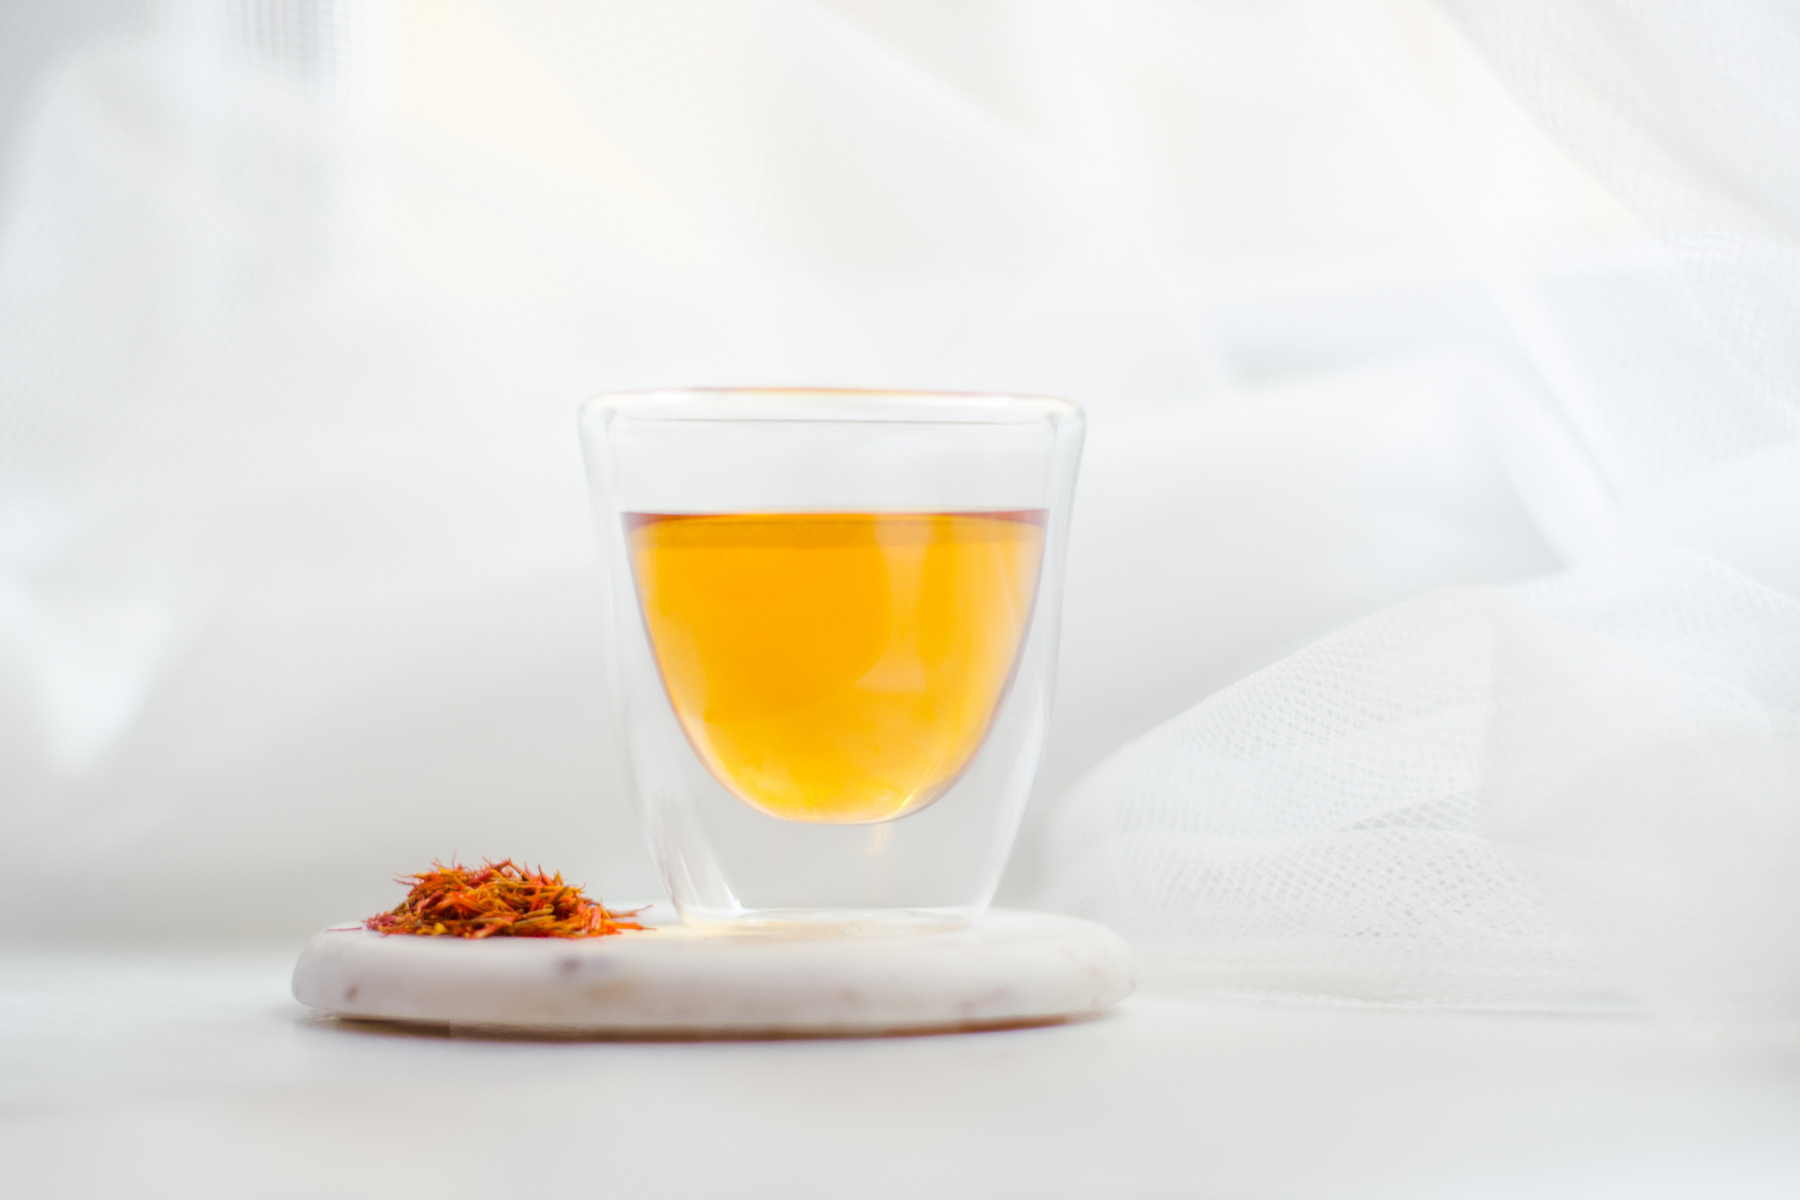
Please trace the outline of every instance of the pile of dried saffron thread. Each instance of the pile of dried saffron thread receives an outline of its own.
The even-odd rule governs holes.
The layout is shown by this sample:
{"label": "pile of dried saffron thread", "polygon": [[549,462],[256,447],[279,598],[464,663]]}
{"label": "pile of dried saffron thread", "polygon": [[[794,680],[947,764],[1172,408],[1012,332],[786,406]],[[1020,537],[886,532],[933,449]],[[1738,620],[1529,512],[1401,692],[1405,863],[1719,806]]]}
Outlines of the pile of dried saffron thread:
{"label": "pile of dried saffron thread", "polygon": [[580,886],[565,884],[560,874],[546,875],[541,868],[533,872],[507,858],[497,863],[487,859],[479,869],[433,861],[433,869],[416,875],[398,877],[397,882],[412,884],[408,895],[394,910],[366,919],[364,926],[379,933],[480,938],[495,936],[577,938],[604,936],[645,927],[627,919],[642,910],[612,912],[585,897]]}

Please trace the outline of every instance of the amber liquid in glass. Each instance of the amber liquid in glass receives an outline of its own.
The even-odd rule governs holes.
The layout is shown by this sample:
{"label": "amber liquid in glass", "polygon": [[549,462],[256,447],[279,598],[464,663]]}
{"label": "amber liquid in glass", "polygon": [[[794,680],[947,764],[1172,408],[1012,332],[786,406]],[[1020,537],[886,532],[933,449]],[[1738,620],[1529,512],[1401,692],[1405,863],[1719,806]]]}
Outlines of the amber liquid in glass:
{"label": "amber liquid in glass", "polygon": [[739,799],[766,813],[795,821],[873,823],[917,811],[943,794],[973,759],[1007,689],[1034,602],[1043,548],[1042,511],[970,513],[766,513],[711,515],[630,514],[625,518],[634,574],[650,640],[669,699],[686,736],[711,773]]}

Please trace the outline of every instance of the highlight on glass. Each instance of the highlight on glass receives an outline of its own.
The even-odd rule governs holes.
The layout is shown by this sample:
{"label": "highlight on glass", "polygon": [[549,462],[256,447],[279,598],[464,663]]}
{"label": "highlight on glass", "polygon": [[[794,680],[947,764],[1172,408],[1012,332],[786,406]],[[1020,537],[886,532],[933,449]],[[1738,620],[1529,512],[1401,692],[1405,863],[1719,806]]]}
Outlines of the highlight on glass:
{"label": "highlight on glass", "polygon": [[1037,773],[1052,690],[1063,552],[1082,435],[1081,412],[1068,401],[1035,397],[809,389],[708,389],[602,395],[582,406],[581,427],[607,585],[607,674],[629,781],[671,898],[689,923],[955,922],[982,909],[997,885]]}

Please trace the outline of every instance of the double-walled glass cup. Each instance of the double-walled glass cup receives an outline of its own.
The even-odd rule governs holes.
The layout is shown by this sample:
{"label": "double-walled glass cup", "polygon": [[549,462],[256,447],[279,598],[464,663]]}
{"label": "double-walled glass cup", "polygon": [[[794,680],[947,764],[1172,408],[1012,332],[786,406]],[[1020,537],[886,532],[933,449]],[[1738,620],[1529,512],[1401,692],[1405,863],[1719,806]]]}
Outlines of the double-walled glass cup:
{"label": "double-walled glass cup", "polygon": [[988,904],[1006,862],[1038,769],[1051,698],[1067,520],[1082,440],[1082,414],[1068,401],[1036,397],[800,389],[718,389],[602,395],[582,406],[581,430],[606,577],[608,673],[630,784],[670,895],[685,921],[698,924],[937,922],[965,919]]}

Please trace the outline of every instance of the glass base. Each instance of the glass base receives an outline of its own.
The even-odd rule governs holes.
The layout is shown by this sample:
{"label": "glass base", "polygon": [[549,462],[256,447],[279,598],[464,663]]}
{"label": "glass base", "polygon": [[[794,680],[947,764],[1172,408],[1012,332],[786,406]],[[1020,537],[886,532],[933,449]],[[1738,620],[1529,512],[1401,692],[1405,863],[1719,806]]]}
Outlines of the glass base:
{"label": "glass base", "polygon": [[890,934],[950,931],[967,927],[980,910],[972,908],[944,909],[826,908],[774,908],[725,911],[685,908],[679,909],[683,924],[699,930],[735,933],[764,933],[790,935],[879,936]]}

